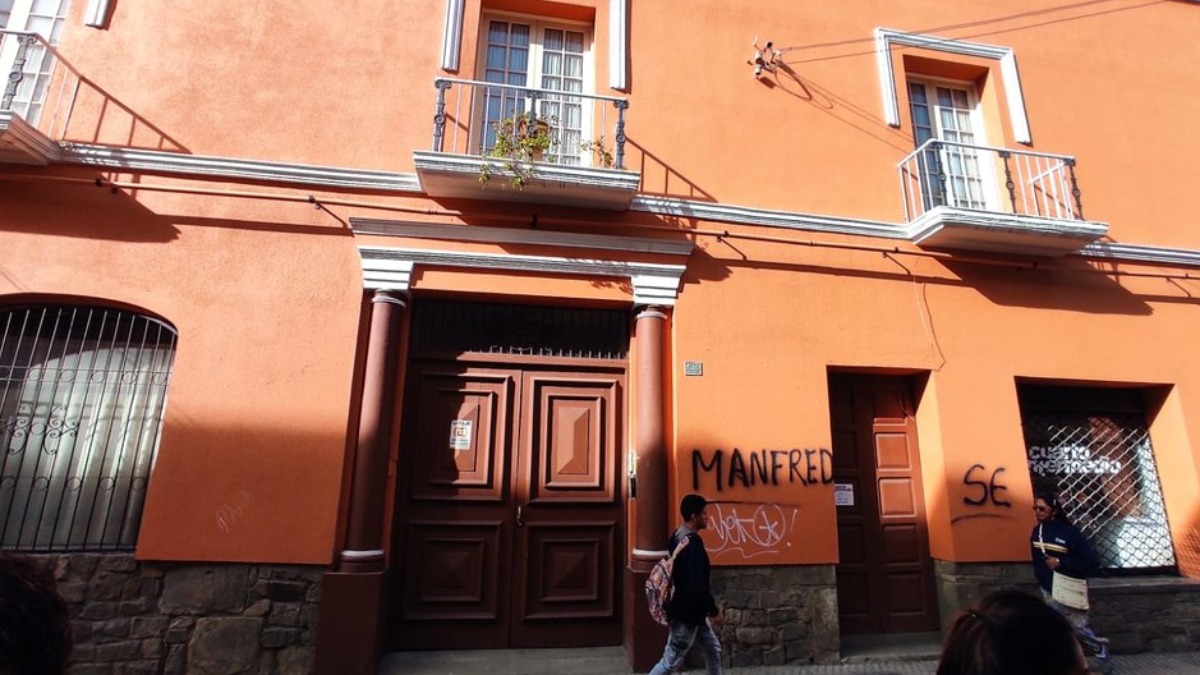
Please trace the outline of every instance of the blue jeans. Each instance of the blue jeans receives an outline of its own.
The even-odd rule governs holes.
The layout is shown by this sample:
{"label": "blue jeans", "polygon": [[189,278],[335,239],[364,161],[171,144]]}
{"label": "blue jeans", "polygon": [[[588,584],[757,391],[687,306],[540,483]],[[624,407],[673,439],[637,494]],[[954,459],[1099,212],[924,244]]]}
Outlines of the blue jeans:
{"label": "blue jeans", "polygon": [[667,643],[662,658],[649,675],[670,675],[681,663],[694,642],[698,637],[705,654],[707,675],[722,675],[720,642],[707,618],[702,624],[692,626],[680,621],[671,621]]}

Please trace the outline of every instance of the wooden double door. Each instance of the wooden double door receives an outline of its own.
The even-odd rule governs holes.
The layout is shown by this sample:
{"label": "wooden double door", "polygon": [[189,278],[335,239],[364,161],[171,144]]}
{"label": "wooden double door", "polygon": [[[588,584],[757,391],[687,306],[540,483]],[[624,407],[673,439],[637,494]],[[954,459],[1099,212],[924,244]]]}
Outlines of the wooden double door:
{"label": "wooden double door", "polygon": [[835,483],[841,491],[837,509],[839,563],[836,569],[840,628],[843,635],[937,631],[939,626],[938,609],[923,498],[912,379],[907,377],[835,373],[829,379]]}
{"label": "wooden double door", "polygon": [[546,365],[467,365],[451,362],[413,362],[409,369],[400,453],[394,557],[393,646],[403,649],[566,647],[615,645],[621,642],[620,584],[624,544],[623,453],[624,370]]}

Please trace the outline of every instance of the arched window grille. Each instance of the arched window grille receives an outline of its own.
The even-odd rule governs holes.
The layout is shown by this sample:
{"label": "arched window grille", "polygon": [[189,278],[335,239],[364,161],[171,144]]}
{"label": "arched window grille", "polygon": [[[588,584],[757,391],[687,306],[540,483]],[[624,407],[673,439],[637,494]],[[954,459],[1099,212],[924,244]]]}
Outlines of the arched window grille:
{"label": "arched window grille", "polygon": [[0,309],[0,549],[26,551],[127,550],[135,548],[148,480],[160,437],[166,393],[175,351],[176,332],[170,325],[153,318],[126,311],[90,306],[46,305]]}

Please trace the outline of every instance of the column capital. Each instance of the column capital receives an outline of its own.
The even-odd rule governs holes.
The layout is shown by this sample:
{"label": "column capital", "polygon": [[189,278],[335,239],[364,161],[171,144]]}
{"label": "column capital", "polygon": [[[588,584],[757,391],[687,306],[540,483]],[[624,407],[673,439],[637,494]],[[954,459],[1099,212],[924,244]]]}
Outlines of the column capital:
{"label": "column capital", "polygon": [[411,298],[411,294],[407,290],[388,288],[375,288],[371,300],[372,303],[386,303],[396,305],[402,308],[407,308],[407,305]]}
{"label": "column capital", "polygon": [[634,306],[635,317],[635,321],[639,321],[643,319],[658,319],[665,320],[669,319],[668,308],[662,305],[646,304],[639,304]]}

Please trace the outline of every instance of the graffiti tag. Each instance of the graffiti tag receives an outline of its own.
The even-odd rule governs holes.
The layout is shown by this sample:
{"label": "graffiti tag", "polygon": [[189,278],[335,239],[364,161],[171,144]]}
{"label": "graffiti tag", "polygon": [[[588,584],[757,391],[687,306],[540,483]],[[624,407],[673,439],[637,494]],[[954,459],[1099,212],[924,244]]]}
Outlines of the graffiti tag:
{"label": "graffiti tag", "polygon": [[709,528],[716,541],[710,549],[714,554],[726,551],[735,552],[748,559],[763,555],[776,554],[791,547],[790,536],[794,529],[799,511],[799,507],[766,503],[722,502],[712,502],[709,506],[711,518]]}
{"label": "graffiti tag", "polygon": [[248,492],[244,491],[239,491],[235,496],[233,503],[225,503],[216,511],[216,519],[218,527],[223,532],[228,533],[236,522],[241,518],[245,509],[250,504],[250,496]]}
{"label": "graffiti tag", "polygon": [[782,482],[804,486],[833,483],[832,454],[828,449],[807,449],[743,451],[735,447],[728,453],[728,464],[724,449],[713,450],[710,461],[705,460],[704,452],[698,448],[692,452],[693,491],[701,490],[701,478],[704,473],[712,474],[715,479],[715,488],[719,493],[726,487],[732,488],[736,486],[751,488],[758,486],[778,486]]}

